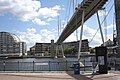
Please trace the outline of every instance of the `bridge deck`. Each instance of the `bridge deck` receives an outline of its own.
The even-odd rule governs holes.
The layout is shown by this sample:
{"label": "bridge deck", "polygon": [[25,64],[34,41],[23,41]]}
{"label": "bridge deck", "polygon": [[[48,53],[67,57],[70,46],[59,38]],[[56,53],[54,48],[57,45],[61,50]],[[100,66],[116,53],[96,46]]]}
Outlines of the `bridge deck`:
{"label": "bridge deck", "polygon": [[84,22],[88,20],[89,18],[99,10],[102,9],[103,5],[109,0],[83,0],[83,2],[77,7],[75,12],[71,18],[63,31],[60,36],[58,40],[57,39],[57,44],[60,44],[61,43],[72,33],[81,25],[82,17],[82,11],[84,10],[85,11]]}

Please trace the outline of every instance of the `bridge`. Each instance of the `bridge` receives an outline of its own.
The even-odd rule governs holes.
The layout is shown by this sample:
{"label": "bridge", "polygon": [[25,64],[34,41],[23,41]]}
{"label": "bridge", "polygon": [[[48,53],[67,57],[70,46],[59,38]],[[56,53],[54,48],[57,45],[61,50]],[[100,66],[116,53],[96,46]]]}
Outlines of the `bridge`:
{"label": "bridge", "polygon": [[61,43],[72,33],[81,25],[82,21],[82,14],[84,10],[84,23],[86,21],[94,14],[99,10],[101,10],[104,5],[108,0],[83,0],[81,4],[79,5],[78,6],[76,9],[75,13],[73,15],[67,24],[65,28],[58,39],[56,43],[59,44]]}
{"label": "bridge", "polygon": [[79,6],[75,8],[75,11],[71,18],[67,24],[65,28],[59,37],[56,43],[57,44],[59,45],[60,44],[69,36],[71,35],[69,34],[72,34],[80,25],[81,27],[80,40],[79,47],[79,51],[78,56],[80,56],[81,44],[82,37],[83,27],[84,22],[88,20],[90,17],[96,13],[97,13],[98,21],[100,29],[102,40],[104,44],[104,41],[101,27],[99,18],[98,11],[99,10],[103,9],[103,7],[108,0],[83,0],[81,4],[77,5]]}

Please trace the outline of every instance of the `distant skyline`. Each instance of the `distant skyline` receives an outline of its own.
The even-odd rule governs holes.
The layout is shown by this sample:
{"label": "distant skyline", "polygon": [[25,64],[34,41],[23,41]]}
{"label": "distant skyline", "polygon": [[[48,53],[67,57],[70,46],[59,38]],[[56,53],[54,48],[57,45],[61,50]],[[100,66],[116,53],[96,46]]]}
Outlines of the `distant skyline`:
{"label": "distant skyline", "polygon": [[[55,41],[56,42],[58,38],[58,15],[61,23],[61,32],[71,17],[73,13],[73,7],[72,1],[74,0],[0,0],[0,31],[8,32],[16,34],[20,39],[22,41],[26,42],[28,46],[27,45],[28,49],[33,46],[36,42],[43,43],[50,43],[51,39],[54,39]],[[104,13],[107,14],[108,14],[108,12],[111,8],[111,11],[107,17],[107,40],[110,39],[112,40],[113,34],[113,28],[114,10],[114,5],[113,7],[111,6],[115,4],[114,3],[114,0],[108,0],[107,4],[105,5],[106,7],[106,13],[102,10],[103,11],[99,11],[99,13],[101,21],[102,22],[104,17]],[[96,16],[96,14],[84,23],[84,32],[83,39],[87,39],[90,41],[98,28],[98,24]],[[101,43],[102,45],[101,35],[100,37],[99,31],[93,40],[90,44],[90,48],[91,47],[99,46]],[[76,32],[75,32],[69,36],[65,41],[76,41]],[[75,0],[76,2],[75,3],[79,4],[84,0]],[[78,38],[79,40],[80,29],[78,29]],[[104,22],[102,25],[103,31],[104,33]],[[114,25],[115,27],[115,24]]]}

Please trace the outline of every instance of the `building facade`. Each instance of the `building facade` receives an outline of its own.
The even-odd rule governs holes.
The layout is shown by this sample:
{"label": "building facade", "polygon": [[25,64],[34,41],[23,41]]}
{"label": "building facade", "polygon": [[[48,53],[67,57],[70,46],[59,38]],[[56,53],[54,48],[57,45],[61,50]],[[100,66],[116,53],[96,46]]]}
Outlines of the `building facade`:
{"label": "building facade", "polygon": [[113,41],[109,39],[109,40],[105,42],[105,46],[107,47],[107,54],[115,54],[113,52],[114,48]]}
{"label": "building facade", "polygon": [[[63,47],[64,49],[67,48],[72,47],[76,48],[77,53],[78,53],[79,45],[79,41],[75,41],[71,42],[67,42],[63,43]],[[81,52],[89,52],[89,48],[88,39],[83,39],[85,40],[82,40],[81,48]]]}
{"label": "building facade", "polygon": [[34,46],[30,48],[30,52],[35,56],[44,56],[46,52],[49,56],[50,52],[50,45],[52,44],[48,43],[36,43],[35,46]]}
{"label": "building facade", "polygon": [[19,38],[14,34],[13,34],[6,32],[0,32],[0,56],[9,56],[7,57],[12,56],[21,56],[26,53],[26,43],[24,42],[20,42]]}
{"label": "building facade", "polygon": [[[54,49],[55,50],[51,51],[51,45],[53,44],[49,43],[37,43],[32,47],[30,49],[31,54],[35,55],[36,56],[45,56],[43,55],[47,52],[49,57],[50,56],[51,56],[51,52],[56,52],[55,51],[56,47],[57,48],[56,44],[54,44]],[[63,45],[63,50],[67,48],[71,48],[71,47],[75,48],[75,54],[79,53],[78,52],[79,46],[79,41],[74,41],[72,42],[64,42]],[[81,51],[82,52],[89,52],[89,50],[88,39],[84,39],[86,40],[82,40]],[[59,51],[61,49],[59,45]],[[56,55],[60,55],[59,54],[61,55],[62,54],[60,53]],[[55,53],[52,53],[53,54]]]}

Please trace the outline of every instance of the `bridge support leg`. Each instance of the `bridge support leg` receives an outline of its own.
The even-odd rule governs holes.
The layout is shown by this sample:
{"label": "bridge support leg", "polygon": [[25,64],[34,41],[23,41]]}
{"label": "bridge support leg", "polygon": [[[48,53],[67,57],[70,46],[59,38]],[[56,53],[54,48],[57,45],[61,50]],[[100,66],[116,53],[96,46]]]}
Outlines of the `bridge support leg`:
{"label": "bridge support leg", "polygon": [[83,30],[84,18],[84,13],[85,11],[83,9],[82,18],[81,29],[80,34],[80,38],[79,45],[78,58],[78,62],[80,58],[81,47],[82,41]]}
{"label": "bridge support leg", "polygon": [[103,44],[103,46],[105,46],[103,34],[102,29],[100,22],[98,11],[97,12],[97,16],[99,27],[100,31]]}
{"label": "bridge support leg", "polygon": [[57,55],[59,51],[58,50],[58,44],[56,47],[56,51],[55,58],[57,58]]}
{"label": "bridge support leg", "polygon": [[63,46],[61,42],[61,46],[62,54],[63,58],[65,58],[63,48]]}

